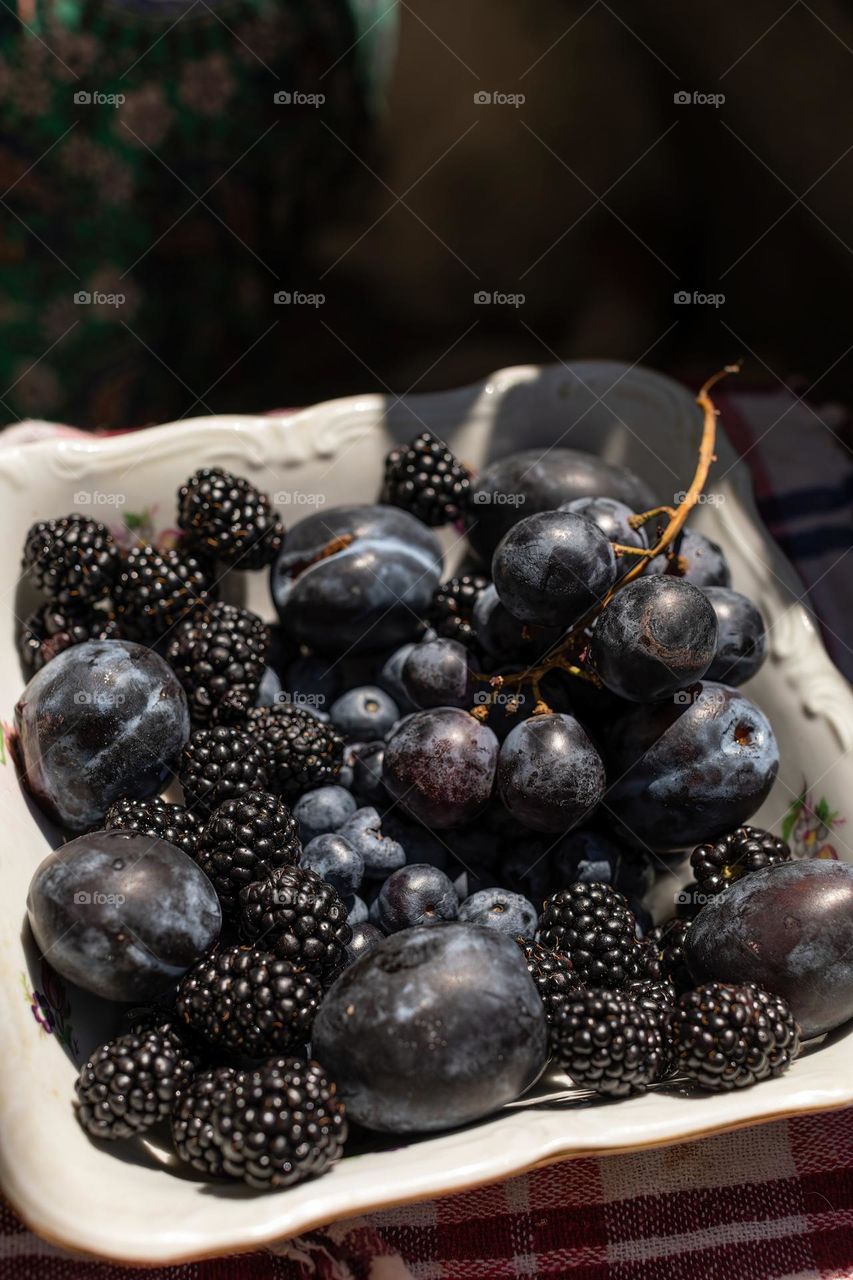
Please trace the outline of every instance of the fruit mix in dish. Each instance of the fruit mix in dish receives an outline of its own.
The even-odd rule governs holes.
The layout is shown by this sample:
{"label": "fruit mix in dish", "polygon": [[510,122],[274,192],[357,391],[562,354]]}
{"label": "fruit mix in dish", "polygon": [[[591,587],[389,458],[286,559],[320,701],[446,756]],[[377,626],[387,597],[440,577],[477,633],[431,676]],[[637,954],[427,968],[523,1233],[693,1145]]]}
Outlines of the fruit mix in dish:
{"label": "fruit mix in dish", "polygon": [[[161,1125],[180,1160],[205,1178],[241,1180],[255,1189],[282,1188],[323,1173],[342,1155],[350,1127],[395,1134],[423,1134],[474,1121],[523,1096],[550,1063],[576,1086],[613,1099],[667,1086],[735,1090],[781,1074],[802,1042],[853,1017],[853,869],[830,861],[794,861],[784,840],[749,823],[770,792],[780,763],[772,725],[741,687],[765,661],[766,637],[760,610],[733,587],[723,551],[686,524],[713,462],[715,415],[708,385],[698,397],[705,421],[696,471],[682,504],[666,506],[630,471],[568,448],[502,457],[476,477],[428,431],[388,454],[377,503],[319,509],[285,531],[270,500],[245,478],[202,468],[178,490],[177,546],[121,545],[104,525],[79,513],[39,522],[27,533],[23,564],[44,598],[19,637],[28,682],[16,708],[15,756],[27,793],[69,838],[36,868],[27,905],[37,947],[60,975],[115,1006],[117,1034],[81,1066],[75,1106],[80,1125],[95,1139],[132,1139]],[[643,904],[657,872],[689,856],[695,881],[668,918],[654,924]],[[225,600],[230,574],[267,571],[277,624]],[[468,548],[456,576],[445,576],[440,527]]]}

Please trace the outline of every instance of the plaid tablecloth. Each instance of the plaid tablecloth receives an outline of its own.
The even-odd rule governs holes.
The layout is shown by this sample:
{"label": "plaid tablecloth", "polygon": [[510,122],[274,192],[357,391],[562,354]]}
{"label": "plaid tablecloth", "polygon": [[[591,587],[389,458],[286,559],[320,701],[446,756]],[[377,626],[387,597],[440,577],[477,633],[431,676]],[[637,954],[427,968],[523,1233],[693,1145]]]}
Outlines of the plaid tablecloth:
{"label": "plaid tablecloth", "polygon": [[[565,1162],[482,1190],[341,1223],[262,1252],[149,1272],[157,1280],[512,1280],[523,1277],[571,1280],[832,1280],[853,1277],[853,1109],[821,1115],[817,1114],[651,1152]],[[752,470],[761,514],[800,574],[835,661],[853,678],[853,440],[845,414],[838,407],[807,404],[782,387],[771,392],[738,390],[719,397],[727,432]],[[31,1235],[8,1209],[0,1208],[0,1280],[131,1280],[139,1271],[71,1258]]]}

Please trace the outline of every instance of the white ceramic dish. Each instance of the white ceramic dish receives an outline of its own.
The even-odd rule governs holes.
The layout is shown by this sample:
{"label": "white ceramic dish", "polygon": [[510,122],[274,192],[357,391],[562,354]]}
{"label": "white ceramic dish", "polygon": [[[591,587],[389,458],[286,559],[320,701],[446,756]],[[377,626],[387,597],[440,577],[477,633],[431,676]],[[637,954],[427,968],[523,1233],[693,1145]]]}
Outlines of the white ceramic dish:
{"label": "white ceramic dish", "polygon": [[[74,1063],[98,1041],[102,1018],[97,1002],[61,985],[42,966],[26,935],[24,905],[30,874],[56,838],[22,796],[7,749],[0,779],[2,898],[0,902],[0,1021],[6,1037],[0,1064],[0,1176],[5,1193],[35,1231],[68,1248],[134,1263],[166,1263],[254,1248],[336,1219],[494,1181],[554,1159],[669,1143],[796,1113],[853,1103],[850,1032],[810,1051],[783,1078],[742,1093],[708,1098],[670,1089],[618,1104],[599,1104],[551,1078],[529,1097],[483,1123],[420,1142],[383,1144],[347,1156],[327,1177],[282,1193],[265,1195],[197,1183],[169,1171],[167,1156],[151,1143],[139,1151],[94,1145],[82,1134],[71,1112]],[[433,428],[473,465],[514,449],[570,444],[628,464],[650,481],[664,502],[686,487],[694,467],[700,417],[688,392],[656,374],[611,363],[591,362],[567,367],[508,369],[469,389],[394,402],[372,395],[327,403],[281,417],[199,419],[105,440],[49,441],[0,453],[0,486],[7,552],[0,569],[0,589],[8,612],[0,652],[0,704],[9,719],[22,682],[14,644],[13,612],[22,617],[30,604],[18,580],[18,554],[26,527],[37,518],[87,509],[111,523],[115,501],[160,532],[171,523],[177,483],[200,464],[221,464],[248,475],[272,494],[289,494],[291,524],[322,494],[328,503],[373,498],[389,438],[408,438],[424,425]],[[771,717],[781,742],[783,771],[757,821],[787,831],[799,855],[819,852],[853,861],[850,832],[841,824],[853,789],[853,695],[826,655],[809,615],[796,602],[802,587],[757,520],[745,470],[722,438],[711,482],[715,500],[701,506],[693,523],[724,544],[738,586],[758,600],[770,625],[770,658],[751,691]],[[251,576],[249,605],[270,616],[264,575]],[[659,891],[672,894],[672,878]]]}

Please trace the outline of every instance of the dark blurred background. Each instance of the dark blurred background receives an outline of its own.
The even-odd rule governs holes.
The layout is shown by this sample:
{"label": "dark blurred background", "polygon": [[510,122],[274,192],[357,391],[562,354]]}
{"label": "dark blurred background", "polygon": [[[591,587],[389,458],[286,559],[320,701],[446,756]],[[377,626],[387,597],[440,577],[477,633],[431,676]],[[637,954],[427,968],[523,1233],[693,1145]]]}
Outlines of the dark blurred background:
{"label": "dark blurred background", "polygon": [[853,346],[853,11],[840,0],[720,2],[593,0],[429,0],[251,0],[80,3],[61,8],[27,0],[0,19],[2,116],[0,354],[2,418],[46,417],[91,427],[114,427],[224,410],[260,411],[363,390],[428,390],[466,383],[506,364],[599,356],[641,361],[693,380],[742,355],[747,377],[773,386],[785,380],[818,400],[847,399]]}

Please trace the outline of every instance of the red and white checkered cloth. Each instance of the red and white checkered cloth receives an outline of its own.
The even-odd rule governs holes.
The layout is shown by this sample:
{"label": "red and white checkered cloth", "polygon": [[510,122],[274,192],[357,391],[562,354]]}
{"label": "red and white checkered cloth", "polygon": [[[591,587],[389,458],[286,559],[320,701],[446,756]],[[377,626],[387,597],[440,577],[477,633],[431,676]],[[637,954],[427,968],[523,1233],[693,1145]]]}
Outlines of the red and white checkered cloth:
{"label": "red and white checkered cloth", "polygon": [[[485,1189],[341,1223],[283,1244],[278,1249],[152,1271],[153,1280],[521,1280],[851,1280],[853,1276],[853,1114],[853,1110],[807,1116],[655,1151],[565,1162]],[[719,397],[729,437],[751,466],[761,514],[802,576],[835,661],[853,676],[853,455],[843,442],[845,424],[837,409],[805,405],[782,388],[770,393],[735,391]],[[0,1280],[136,1280],[138,1270],[74,1259],[37,1239],[0,1205]]]}

